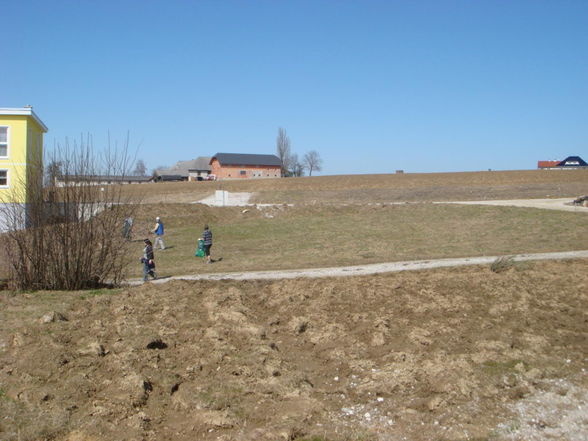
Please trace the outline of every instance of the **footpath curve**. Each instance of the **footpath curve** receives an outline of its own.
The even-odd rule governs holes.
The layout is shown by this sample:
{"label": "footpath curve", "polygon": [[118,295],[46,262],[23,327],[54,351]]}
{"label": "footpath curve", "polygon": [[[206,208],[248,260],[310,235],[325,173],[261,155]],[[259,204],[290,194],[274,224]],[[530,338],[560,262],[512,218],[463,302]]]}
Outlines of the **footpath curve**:
{"label": "footpath curve", "polygon": [[[588,250],[511,255],[505,256],[489,256],[458,258],[435,259],[382,263],[342,267],[263,271],[213,273],[177,276],[172,276],[154,280],[150,283],[160,284],[175,280],[261,280],[307,278],[341,277],[367,275],[383,273],[460,266],[490,264],[500,257],[509,257],[516,261],[552,260],[588,258]],[[128,280],[128,285],[136,285],[143,284],[142,280]]]}

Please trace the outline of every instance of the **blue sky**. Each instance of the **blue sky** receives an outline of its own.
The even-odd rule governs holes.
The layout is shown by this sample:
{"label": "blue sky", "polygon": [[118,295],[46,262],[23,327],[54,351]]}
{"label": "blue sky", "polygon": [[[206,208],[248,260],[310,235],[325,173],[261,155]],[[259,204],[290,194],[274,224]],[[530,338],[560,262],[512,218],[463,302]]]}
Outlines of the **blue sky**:
{"label": "blue sky", "polygon": [[218,152],[249,153],[274,153],[278,127],[286,128],[295,154],[317,149],[324,161],[323,174],[414,172],[533,169],[539,159],[562,159],[569,155],[588,156],[588,1],[501,0],[311,1],[247,0],[223,1],[153,0],[47,1],[2,2],[4,68],[0,71],[0,107],[21,107],[30,103],[50,130],[45,139],[48,147],[90,133],[98,150],[106,144],[108,136],[122,144],[130,132],[130,149],[151,168]]}

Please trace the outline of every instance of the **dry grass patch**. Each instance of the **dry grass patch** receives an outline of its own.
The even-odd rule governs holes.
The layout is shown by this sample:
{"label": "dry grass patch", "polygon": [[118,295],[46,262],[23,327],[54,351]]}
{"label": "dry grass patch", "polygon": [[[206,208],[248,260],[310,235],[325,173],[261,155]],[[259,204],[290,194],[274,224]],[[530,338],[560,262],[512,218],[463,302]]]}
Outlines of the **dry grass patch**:
{"label": "dry grass patch", "polygon": [[[409,260],[575,250],[588,249],[588,242],[584,233],[588,227],[588,217],[574,213],[509,207],[436,205],[431,204],[407,204],[390,206],[284,207],[260,210],[252,209],[245,213],[239,208],[215,208],[193,205],[145,207],[144,215],[160,215],[166,223],[166,243],[170,249],[155,252],[159,275],[176,275],[196,273],[340,266]],[[210,224],[214,234],[213,257],[223,259],[213,265],[203,265],[201,259],[194,257],[197,239],[205,222]],[[138,276],[140,271],[137,261],[143,245],[138,241],[131,259]],[[139,225],[149,225],[153,222],[147,218],[138,220]]]}
{"label": "dry grass patch", "polygon": [[220,189],[235,192],[256,192],[254,201],[260,203],[345,203],[364,204],[368,202],[429,201],[503,199],[559,197],[576,197],[581,194],[585,194],[588,183],[588,170],[547,171],[543,170],[522,171],[471,172],[453,173],[422,173],[326,176],[279,179],[256,179],[208,182],[160,183],[126,186],[124,190],[134,197],[141,197],[146,203],[165,202],[194,202],[212,194],[216,190]]}

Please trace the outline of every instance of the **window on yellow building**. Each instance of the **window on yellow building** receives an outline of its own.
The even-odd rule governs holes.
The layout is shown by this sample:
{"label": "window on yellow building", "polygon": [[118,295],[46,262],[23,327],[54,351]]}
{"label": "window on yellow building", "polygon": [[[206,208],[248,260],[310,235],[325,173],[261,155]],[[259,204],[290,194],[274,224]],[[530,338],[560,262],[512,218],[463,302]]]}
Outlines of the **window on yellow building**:
{"label": "window on yellow building", "polygon": [[0,157],[8,157],[8,127],[0,127]]}
{"label": "window on yellow building", "polygon": [[8,170],[0,170],[0,187],[7,187],[8,185]]}

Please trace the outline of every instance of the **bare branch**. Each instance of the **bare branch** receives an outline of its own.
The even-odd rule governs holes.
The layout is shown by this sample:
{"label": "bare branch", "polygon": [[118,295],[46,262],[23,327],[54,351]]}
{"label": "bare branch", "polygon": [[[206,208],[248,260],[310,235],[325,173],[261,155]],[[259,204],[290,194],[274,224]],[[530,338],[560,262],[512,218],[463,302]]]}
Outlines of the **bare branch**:
{"label": "bare branch", "polygon": [[282,176],[286,176],[286,175],[290,169],[291,161],[291,151],[290,140],[286,133],[286,130],[280,127],[278,130],[278,134],[276,140],[276,149],[277,155],[280,159],[282,163],[282,171],[281,169]]}
{"label": "bare branch", "polygon": [[[52,178],[47,180],[47,187],[41,185],[43,173],[42,158],[36,158],[27,165],[27,177],[21,176],[11,201],[5,201],[2,207],[7,229],[2,244],[8,258],[12,286],[17,289],[78,289],[102,285],[108,283],[117,284],[123,279],[127,262],[125,255],[129,243],[120,236],[124,219],[133,216],[136,205],[121,193],[122,186],[117,184],[100,186],[93,185],[91,180],[82,178],[108,173],[112,176],[130,176],[128,166],[132,163],[127,155],[129,138],[121,148],[110,146],[100,155],[94,153],[91,136],[86,135],[70,144],[67,138],[63,144],[57,144],[46,161],[50,165],[47,172]],[[60,178],[58,188],[56,176]]]}
{"label": "bare branch", "polygon": [[303,163],[305,167],[309,172],[309,176],[312,176],[313,171],[322,171],[322,160],[318,152],[314,150],[307,152],[304,156]]}

